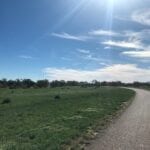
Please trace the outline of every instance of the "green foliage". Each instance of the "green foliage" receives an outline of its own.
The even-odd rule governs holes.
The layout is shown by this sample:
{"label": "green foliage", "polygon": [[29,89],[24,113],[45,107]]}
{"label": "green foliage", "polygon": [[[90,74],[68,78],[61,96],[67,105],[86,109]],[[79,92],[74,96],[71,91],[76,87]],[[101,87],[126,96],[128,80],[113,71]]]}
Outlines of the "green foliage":
{"label": "green foliage", "polygon": [[0,103],[2,104],[6,104],[11,103],[11,102],[10,98],[6,98]]}
{"label": "green foliage", "polygon": [[57,99],[60,99],[60,95],[57,95],[53,98]]}
{"label": "green foliage", "polygon": [[36,87],[42,88],[50,86],[49,85],[49,81],[47,80],[38,80],[36,85],[38,86]]}
{"label": "green foliage", "polygon": [[[106,117],[115,112],[120,108],[122,103],[127,101],[134,95],[133,91],[127,89],[106,87],[104,88],[96,88],[66,87],[62,88],[54,88],[50,89],[46,88],[36,89],[13,89],[13,95],[12,90],[8,89],[0,89],[0,99],[4,99],[8,95],[14,102],[9,105],[0,105],[0,126],[1,124],[0,133],[0,149],[5,150],[58,150],[62,149],[61,145],[65,144],[69,144],[70,140],[74,139],[87,131],[89,132],[90,127],[100,121],[103,121]],[[58,95],[62,97],[60,101],[54,101],[54,97]]]}

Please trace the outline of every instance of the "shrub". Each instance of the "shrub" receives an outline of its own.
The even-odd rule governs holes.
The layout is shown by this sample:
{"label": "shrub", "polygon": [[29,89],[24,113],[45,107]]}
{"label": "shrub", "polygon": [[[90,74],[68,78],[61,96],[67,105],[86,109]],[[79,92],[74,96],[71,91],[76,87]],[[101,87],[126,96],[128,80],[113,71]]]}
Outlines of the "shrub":
{"label": "shrub", "polygon": [[53,98],[58,99],[60,99],[60,97],[61,96],[57,95]]}
{"label": "shrub", "polygon": [[1,104],[7,104],[11,102],[12,101],[8,98],[5,98],[2,102]]}
{"label": "shrub", "polygon": [[30,135],[29,138],[31,140],[35,139],[35,135]]}

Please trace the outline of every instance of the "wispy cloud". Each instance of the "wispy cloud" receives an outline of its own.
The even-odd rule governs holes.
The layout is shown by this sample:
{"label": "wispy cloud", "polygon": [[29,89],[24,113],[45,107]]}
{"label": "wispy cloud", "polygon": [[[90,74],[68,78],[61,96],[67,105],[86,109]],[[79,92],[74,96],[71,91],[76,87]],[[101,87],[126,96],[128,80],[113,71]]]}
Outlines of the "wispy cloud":
{"label": "wispy cloud", "polygon": [[114,15],[114,19],[120,20],[123,21],[131,21],[131,18],[129,17],[116,15],[115,17]]}
{"label": "wispy cloud", "polygon": [[109,64],[104,62],[103,62],[98,63],[102,66],[111,66]]}
{"label": "wispy cloud", "polygon": [[65,57],[61,57],[61,59],[67,61],[71,61],[73,59]]}
{"label": "wispy cloud", "polygon": [[[148,40],[150,36],[150,30],[148,29],[144,29],[140,31],[126,30],[117,32],[112,30],[104,30],[101,29],[97,30],[92,30],[90,33],[89,31],[86,35],[88,36],[84,36],[80,35],[81,36],[76,36],[71,34],[65,33],[57,34],[59,33],[52,33],[52,37],[53,36],[60,38],[71,40],[81,41],[85,41],[88,39],[93,39],[92,36],[95,36],[94,40],[98,36],[111,36],[116,37],[122,39],[120,40],[107,40],[100,43],[104,45],[104,49],[113,49],[113,47],[117,47],[123,50],[125,50],[126,48],[126,51],[122,53],[120,53],[129,57],[133,57],[142,58],[140,59],[147,57],[148,59],[149,55],[148,56],[149,52],[145,51],[146,50],[150,48],[150,46],[148,45],[146,45],[145,40]],[[103,60],[94,55],[96,54],[91,53],[92,51],[85,49],[78,49],[76,50],[80,53],[80,57],[86,60],[98,62],[100,62]],[[66,60],[64,57],[63,60]],[[127,50],[130,50],[130,52],[128,51]]]}
{"label": "wispy cloud", "polygon": [[71,40],[81,41],[85,41],[97,38],[97,36],[109,36],[125,38],[127,39],[127,38],[129,39],[123,42],[126,43],[124,42],[128,43],[126,42],[131,43],[140,42],[137,40],[141,40],[147,38],[149,35],[150,37],[150,31],[149,29],[145,29],[140,31],[134,31],[130,30],[118,31],[118,32],[111,30],[104,30],[101,29],[97,30],[93,30],[89,32],[84,35],[77,35],[69,34],[65,32],[61,33],[52,33],[51,36],[52,36],[64,39]]}
{"label": "wispy cloud", "polygon": [[124,31],[124,35],[129,38],[132,39],[136,39],[142,41],[149,40],[150,34],[150,29],[144,29],[140,31],[136,31],[136,32],[131,30],[129,31]]}
{"label": "wispy cloud", "polygon": [[122,54],[132,57],[139,58],[144,58],[142,59],[146,58],[144,59],[150,59],[150,51],[124,51],[126,52],[122,52]]}
{"label": "wispy cloud", "polygon": [[110,46],[106,46],[106,47],[103,48],[105,49],[111,49],[111,47]]}
{"label": "wispy cloud", "polygon": [[78,55],[80,58],[85,60],[89,62],[90,61],[98,63],[101,65],[102,65],[101,63],[103,63],[104,66],[104,62],[106,66],[107,63],[107,66],[110,61],[107,59],[102,58],[95,56],[97,55],[93,53],[92,50],[82,49],[77,49],[77,52],[79,52],[79,55]]}
{"label": "wispy cloud", "polygon": [[125,22],[130,21],[138,23],[144,25],[150,26],[150,9],[146,8],[144,9],[140,9],[135,11],[129,16],[115,16],[114,18],[118,20],[125,21]]}
{"label": "wispy cloud", "polygon": [[87,60],[94,61],[98,62],[102,60],[101,59],[93,56],[92,54],[88,54],[88,55],[83,56],[85,57],[81,57]]}
{"label": "wispy cloud", "polygon": [[141,9],[143,10],[138,10],[133,13],[131,17],[132,20],[143,25],[147,25],[150,26],[150,9]]}
{"label": "wispy cloud", "polygon": [[139,49],[143,48],[143,47],[140,41],[139,40],[125,41],[115,41],[110,40],[102,42],[102,44],[115,47],[127,48],[127,49],[131,48],[130,49],[132,48],[135,49]]}
{"label": "wispy cloud", "polygon": [[90,50],[82,49],[77,49],[78,52],[85,54],[90,54]]}
{"label": "wispy cloud", "polygon": [[88,33],[91,35],[100,36],[121,36],[121,34],[120,33],[109,30],[104,30],[98,29],[100,30],[94,30]]}
{"label": "wispy cloud", "polygon": [[26,59],[34,59],[34,57],[26,55],[20,55],[19,58]]}
{"label": "wispy cloud", "polygon": [[89,50],[85,49],[76,49],[78,50],[76,51],[80,53],[79,57],[81,57],[83,59],[91,61],[100,61],[100,59],[92,55],[94,54]]}
{"label": "wispy cloud", "polygon": [[116,65],[109,66],[103,67],[105,68],[97,69],[92,71],[84,70],[66,69],[65,68],[61,69],[55,68],[46,68],[43,70],[49,80],[69,80],[86,81],[91,81],[95,79],[101,81],[119,81],[119,80],[124,82],[143,81],[149,81],[150,79],[150,70],[142,68],[140,68],[133,64],[114,64]]}
{"label": "wispy cloud", "polygon": [[122,34],[121,33],[109,30],[104,30],[100,29],[98,30],[93,30],[89,32],[88,32],[84,35],[75,35],[64,32],[60,33],[51,33],[51,37],[52,36],[64,39],[71,40],[82,41],[86,41],[94,38],[93,37],[93,36],[97,36],[95,38],[98,36],[111,36],[115,37],[122,36],[124,35]]}
{"label": "wispy cloud", "polygon": [[66,33],[52,33],[51,35],[59,38],[71,40],[81,41],[85,41],[90,37],[84,36],[79,36],[73,35]]}

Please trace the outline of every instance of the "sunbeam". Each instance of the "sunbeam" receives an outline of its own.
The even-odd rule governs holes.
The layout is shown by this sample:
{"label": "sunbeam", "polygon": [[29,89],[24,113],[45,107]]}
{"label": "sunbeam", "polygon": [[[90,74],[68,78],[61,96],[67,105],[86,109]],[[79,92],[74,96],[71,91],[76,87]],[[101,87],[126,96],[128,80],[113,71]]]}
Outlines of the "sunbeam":
{"label": "sunbeam", "polygon": [[[109,31],[111,32],[113,27],[113,20],[114,6],[114,0],[108,0],[107,5],[107,11],[106,18],[105,22],[106,20],[105,24],[105,28]],[[111,58],[112,57],[111,51],[110,53],[107,53],[107,57]],[[107,40],[112,40],[112,36],[110,34],[107,38]],[[111,60],[113,59],[109,59]]]}
{"label": "sunbeam", "polygon": [[113,24],[113,20],[114,6],[114,0],[108,0],[107,9],[107,13],[105,25],[108,30],[112,30]]}
{"label": "sunbeam", "polygon": [[59,19],[59,23],[58,21],[57,25],[55,25],[55,28],[54,26],[53,31],[57,30],[59,28],[64,24],[72,17],[82,8],[88,3],[86,0],[80,0],[80,2],[78,2],[78,3],[70,12],[65,15],[64,16],[60,21]]}

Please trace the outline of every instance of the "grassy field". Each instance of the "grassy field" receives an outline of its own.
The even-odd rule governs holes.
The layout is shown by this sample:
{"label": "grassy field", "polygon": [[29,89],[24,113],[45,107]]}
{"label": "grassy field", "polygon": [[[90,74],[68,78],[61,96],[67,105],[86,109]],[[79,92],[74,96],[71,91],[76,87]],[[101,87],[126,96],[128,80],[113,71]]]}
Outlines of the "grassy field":
{"label": "grassy field", "polygon": [[[62,145],[70,144],[68,143],[73,140],[87,132],[89,128],[101,121],[115,112],[120,108],[122,103],[127,101],[134,95],[133,91],[126,89],[106,87],[104,88],[91,88],[69,87],[64,88],[42,89],[0,89],[0,150],[58,150],[62,149]],[[12,101],[5,103],[4,99],[8,98]]]}

